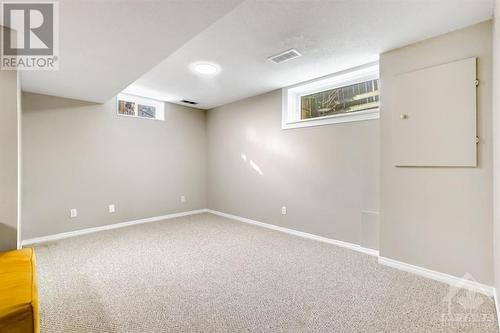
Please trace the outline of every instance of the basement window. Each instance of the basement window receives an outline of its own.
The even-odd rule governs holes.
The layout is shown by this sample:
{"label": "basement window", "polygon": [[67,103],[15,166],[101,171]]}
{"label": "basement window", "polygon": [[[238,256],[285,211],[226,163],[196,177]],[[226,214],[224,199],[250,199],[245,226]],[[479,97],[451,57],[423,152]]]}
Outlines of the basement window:
{"label": "basement window", "polygon": [[380,102],[379,87],[379,73],[378,64],[370,64],[330,75],[292,86],[283,88],[282,93],[283,100],[282,113],[282,128],[286,129],[365,120],[378,119]]}
{"label": "basement window", "polygon": [[124,94],[119,94],[117,97],[117,114],[121,116],[133,117],[137,118],[159,120],[164,120],[164,102],[156,100],[132,95]]}

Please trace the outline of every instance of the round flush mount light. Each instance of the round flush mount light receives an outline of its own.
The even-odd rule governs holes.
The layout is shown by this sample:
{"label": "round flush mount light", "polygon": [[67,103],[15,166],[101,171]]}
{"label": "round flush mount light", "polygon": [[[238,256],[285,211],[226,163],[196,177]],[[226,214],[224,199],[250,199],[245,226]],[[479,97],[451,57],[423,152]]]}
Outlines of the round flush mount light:
{"label": "round flush mount light", "polygon": [[219,73],[220,71],[220,66],[214,63],[206,62],[197,62],[193,63],[189,66],[192,71],[198,74],[207,75],[214,75]]}

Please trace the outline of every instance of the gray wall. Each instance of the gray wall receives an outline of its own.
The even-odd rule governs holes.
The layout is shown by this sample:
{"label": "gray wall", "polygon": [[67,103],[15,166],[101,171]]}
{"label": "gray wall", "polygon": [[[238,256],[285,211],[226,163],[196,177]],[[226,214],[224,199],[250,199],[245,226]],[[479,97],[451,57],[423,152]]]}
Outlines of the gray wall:
{"label": "gray wall", "polygon": [[[374,120],[286,130],[281,130],[281,89],[269,93],[232,103],[209,111],[207,116],[208,152],[208,208],[215,210],[318,235],[359,244],[361,211],[366,210],[378,211],[379,173],[379,120]],[[288,206],[288,215],[281,215],[281,206]],[[246,157],[246,162],[242,157],[243,153]],[[256,171],[257,166],[262,174]]]}
{"label": "gray wall", "polygon": [[[165,104],[165,121],[138,119],[117,115],[115,98],[102,105],[42,95],[23,93],[23,209],[22,238],[24,239],[132,220],[197,209],[206,208],[206,112],[172,104]],[[69,218],[70,208],[78,208],[78,218]],[[117,213],[108,214],[108,204],[116,204]],[[186,195],[187,203],[180,203],[180,195]]]}
{"label": "gray wall", "polygon": [[[381,256],[461,277],[468,271],[478,282],[493,285],[492,162],[492,22],[489,21],[382,54],[380,60],[382,105],[381,116],[381,213],[380,248]],[[394,96],[394,75],[400,73],[466,58],[478,56],[477,71],[480,82],[477,95],[478,131],[480,142],[478,146],[478,168],[397,168],[392,165],[395,140],[391,119],[393,113],[400,113],[400,109],[385,107]]]}
{"label": "gray wall", "polygon": [[494,182],[494,248],[494,260],[495,282],[497,297],[500,297],[500,0],[496,0],[493,40],[493,62],[494,66],[493,71],[493,114],[494,152],[494,172],[493,176]]}
{"label": "gray wall", "polygon": [[10,71],[0,70],[0,177],[0,251],[17,248],[17,226],[18,174],[18,135],[18,96],[17,71]]}

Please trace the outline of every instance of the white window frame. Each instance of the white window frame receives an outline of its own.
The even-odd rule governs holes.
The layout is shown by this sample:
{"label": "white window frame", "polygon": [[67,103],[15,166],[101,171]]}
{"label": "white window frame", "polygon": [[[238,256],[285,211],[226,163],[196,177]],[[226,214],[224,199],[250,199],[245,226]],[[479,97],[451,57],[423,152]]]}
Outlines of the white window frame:
{"label": "white window frame", "polygon": [[[128,117],[133,118],[153,120],[157,120],[164,121],[164,102],[157,100],[138,96],[129,94],[121,93],[117,95],[116,102],[116,112],[118,116]],[[119,100],[124,100],[144,105],[155,107],[155,118],[144,117],[137,115],[128,115],[119,113]]]}
{"label": "white window frame", "polygon": [[282,89],[282,129],[288,129],[331,124],[376,119],[380,118],[379,108],[353,112],[306,119],[301,119],[301,97],[306,95],[351,85],[372,80],[379,79],[379,67],[378,62],[353,68],[326,76],[297,84]]}

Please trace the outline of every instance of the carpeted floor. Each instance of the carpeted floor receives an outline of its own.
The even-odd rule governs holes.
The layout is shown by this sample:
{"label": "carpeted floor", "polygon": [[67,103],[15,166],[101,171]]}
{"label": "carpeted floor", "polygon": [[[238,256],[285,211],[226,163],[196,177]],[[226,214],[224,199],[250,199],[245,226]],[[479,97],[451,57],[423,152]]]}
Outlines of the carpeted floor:
{"label": "carpeted floor", "polygon": [[37,247],[38,271],[42,333],[59,332],[347,332],[498,332],[494,304],[491,298],[461,290],[457,293],[447,285],[380,265],[376,262],[376,258],[335,246],[237,222],[210,214],[202,214],[108,231],[45,244]]}

